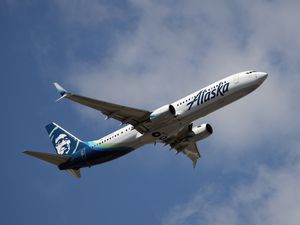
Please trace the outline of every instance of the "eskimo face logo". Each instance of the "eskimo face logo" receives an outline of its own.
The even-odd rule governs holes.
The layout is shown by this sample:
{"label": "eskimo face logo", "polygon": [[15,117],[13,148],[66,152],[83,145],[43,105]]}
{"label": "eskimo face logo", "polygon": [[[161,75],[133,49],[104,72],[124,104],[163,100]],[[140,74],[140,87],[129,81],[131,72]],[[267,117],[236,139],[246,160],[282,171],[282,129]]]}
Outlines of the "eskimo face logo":
{"label": "eskimo face logo", "polygon": [[69,138],[68,138],[66,134],[60,134],[60,135],[56,137],[54,141],[56,150],[57,150],[57,153],[61,155],[64,154],[68,154],[69,150],[70,152],[71,145],[70,147],[71,143],[71,142]]}

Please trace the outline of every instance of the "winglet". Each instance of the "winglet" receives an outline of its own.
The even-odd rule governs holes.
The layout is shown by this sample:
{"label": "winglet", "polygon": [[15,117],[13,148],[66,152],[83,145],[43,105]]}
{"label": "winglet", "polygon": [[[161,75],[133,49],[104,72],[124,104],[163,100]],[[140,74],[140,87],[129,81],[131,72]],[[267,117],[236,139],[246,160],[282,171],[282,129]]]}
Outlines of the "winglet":
{"label": "winglet", "polygon": [[62,86],[55,82],[53,83],[55,87],[60,94],[62,96],[66,94],[67,93],[68,93]]}
{"label": "winglet", "polygon": [[62,86],[55,82],[53,83],[55,87],[61,96],[60,98],[56,100],[56,102],[60,100],[65,97],[66,97],[67,93],[68,93]]}

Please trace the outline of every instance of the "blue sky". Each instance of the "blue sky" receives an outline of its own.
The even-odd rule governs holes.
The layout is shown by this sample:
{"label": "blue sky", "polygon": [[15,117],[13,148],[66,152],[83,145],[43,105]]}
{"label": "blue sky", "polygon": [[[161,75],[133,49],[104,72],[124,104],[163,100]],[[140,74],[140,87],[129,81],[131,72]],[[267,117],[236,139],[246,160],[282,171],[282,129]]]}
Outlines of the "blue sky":
{"label": "blue sky", "polygon": [[[161,224],[165,225],[186,224],[297,224],[300,219],[300,186],[299,97],[299,54],[300,48],[299,31],[300,19],[298,14],[300,5],[297,1],[196,1],[101,1],[65,0],[43,1],[29,0],[23,1],[5,0],[0,2],[0,53],[2,116],[2,148],[0,208],[1,221],[6,224],[121,224]],[[161,146],[146,146],[120,159],[82,171],[82,179],[78,180],[50,165],[21,154],[24,149],[50,152],[55,152],[43,126],[54,121],[84,140],[96,139],[118,128],[118,123],[112,120],[104,121],[104,117],[99,113],[67,101],[54,102],[59,97],[51,84],[56,81],[74,92],[112,102],[150,110],[173,101],[230,74],[249,69],[265,71],[270,74],[267,81],[255,92],[241,100],[200,120],[196,124],[208,122],[214,127],[214,134],[199,144],[203,156],[194,171],[189,160]]]}

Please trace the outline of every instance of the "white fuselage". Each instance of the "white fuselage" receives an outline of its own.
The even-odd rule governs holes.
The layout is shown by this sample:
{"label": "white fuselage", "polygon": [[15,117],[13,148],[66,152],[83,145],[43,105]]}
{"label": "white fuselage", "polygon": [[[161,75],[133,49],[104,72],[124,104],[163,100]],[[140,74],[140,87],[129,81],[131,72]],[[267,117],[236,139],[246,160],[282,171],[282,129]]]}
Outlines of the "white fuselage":
{"label": "white fuselage", "polygon": [[171,104],[174,108],[176,113],[174,117],[164,121],[160,121],[155,130],[151,130],[151,133],[141,133],[134,129],[132,125],[128,125],[98,140],[91,142],[96,146],[103,145],[116,146],[127,146],[135,149],[146,144],[164,140],[171,135],[175,135],[184,127],[196,120],[224,106],[229,104],[238,99],[248,94],[261,85],[268,75],[264,72],[246,71],[229,76],[195,92]]}

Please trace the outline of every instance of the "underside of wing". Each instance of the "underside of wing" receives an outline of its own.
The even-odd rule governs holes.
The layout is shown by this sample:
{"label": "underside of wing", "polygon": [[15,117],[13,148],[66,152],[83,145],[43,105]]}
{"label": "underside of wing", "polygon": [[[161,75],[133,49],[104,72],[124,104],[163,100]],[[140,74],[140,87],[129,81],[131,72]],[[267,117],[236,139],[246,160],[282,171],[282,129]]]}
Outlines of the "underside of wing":
{"label": "underside of wing", "polygon": [[113,118],[119,121],[124,124],[130,124],[134,126],[139,132],[143,133],[147,131],[148,127],[143,124],[148,119],[151,112],[148,111],[111,103],[82,96],[74,94],[68,92],[58,84],[54,83],[55,86],[63,98],[66,98],[99,111],[103,114],[108,118]]}
{"label": "underside of wing", "polygon": [[196,142],[192,142],[190,143],[182,150],[183,154],[184,154],[192,160],[194,169],[196,165],[198,158],[199,160],[201,156]]}
{"label": "underside of wing", "polygon": [[181,129],[177,134],[169,137],[165,140],[163,141],[166,145],[170,145],[171,149],[175,149],[178,153],[182,152],[181,153],[185,154],[188,158],[192,160],[193,164],[193,167],[195,167],[198,159],[201,157],[198,147],[195,141],[190,141],[189,138],[190,137],[193,126],[193,124],[189,124]]}
{"label": "underside of wing", "polygon": [[177,152],[181,152],[186,155],[189,159],[191,159],[193,163],[193,167],[195,168],[197,161],[201,156],[197,145],[195,142],[191,142],[189,143],[188,143],[184,146],[179,147],[175,148]]}

